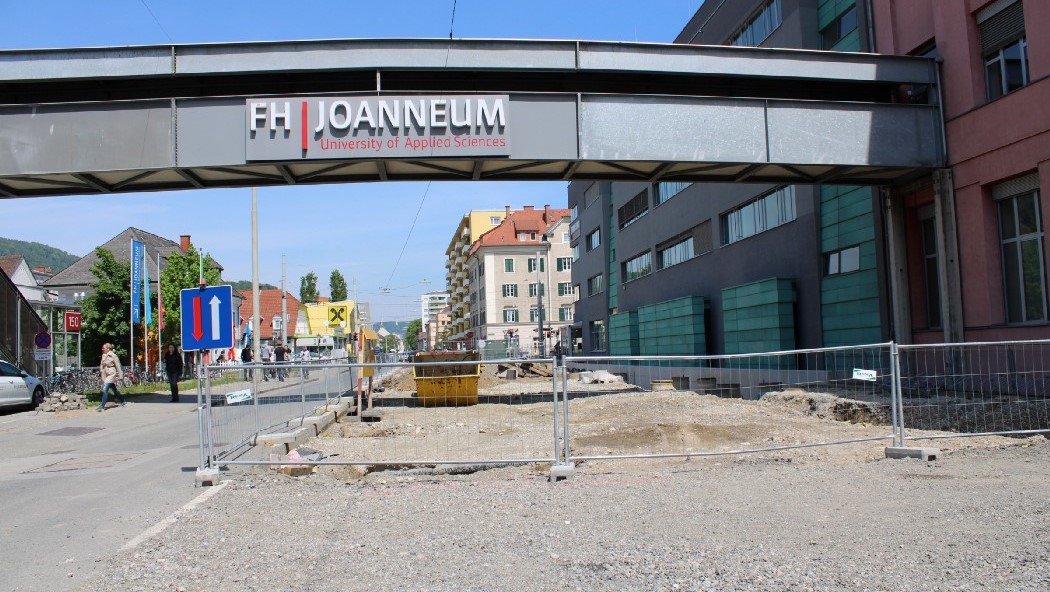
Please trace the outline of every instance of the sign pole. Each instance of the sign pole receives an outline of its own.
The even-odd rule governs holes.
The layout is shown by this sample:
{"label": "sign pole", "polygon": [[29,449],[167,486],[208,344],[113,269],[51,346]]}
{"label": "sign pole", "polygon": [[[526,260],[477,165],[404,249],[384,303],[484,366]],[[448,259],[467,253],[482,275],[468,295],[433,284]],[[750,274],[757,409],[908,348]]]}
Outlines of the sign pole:
{"label": "sign pole", "polygon": [[[131,254],[131,277],[129,289],[132,295],[131,299],[130,317],[129,321],[134,318],[134,308],[136,304],[134,296],[135,292],[134,291],[135,277],[134,270],[134,254],[133,239],[129,245],[129,251]],[[134,332],[135,322],[129,322],[130,330],[130,354],[129,365],[133,370],[134,366]]]}

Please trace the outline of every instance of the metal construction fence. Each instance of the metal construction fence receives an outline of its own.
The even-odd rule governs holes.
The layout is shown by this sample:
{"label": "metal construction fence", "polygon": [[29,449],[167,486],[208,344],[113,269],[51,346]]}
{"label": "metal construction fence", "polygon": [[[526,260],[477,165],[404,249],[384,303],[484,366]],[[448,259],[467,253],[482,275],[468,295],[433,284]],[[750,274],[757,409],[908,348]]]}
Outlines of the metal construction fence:
{"label": "metal construction fence", "polygon": [[285,429],[290,420],[311,415],[314,408],[338,400],[356,386],[356,375],[351,365],[343,364],[290,363],[278,365],[224,365],[206,366],[201,382],[203,389],[199,392],[201,468],[236,456],[254,446],[257,436]]}
{"label": "metal construction fence", "polygon": [[[596,460],[724,455],[871,442],[900,446],[913,440],[994,434],[1019,435],[1050,431],[1050,341],[897,346],[893,343],[720,356],[585,356],[422,363],[381,362],[373,364],[326,363],[209,367],[201,399],[201,466],[274,463],[245,454],[260,435],[282,430],[328,403],[346,399],[358,413],[323,441],[329,458],[306,463],[387,466],[485,465],[548,463],[554,466]],[[812,419],[814,415],[846,427],[833,431]],[[776,408],[803,411],[778,414],[772,428],[767,418]],[[366,395],[358,400],[358,391],[367,380]]]}

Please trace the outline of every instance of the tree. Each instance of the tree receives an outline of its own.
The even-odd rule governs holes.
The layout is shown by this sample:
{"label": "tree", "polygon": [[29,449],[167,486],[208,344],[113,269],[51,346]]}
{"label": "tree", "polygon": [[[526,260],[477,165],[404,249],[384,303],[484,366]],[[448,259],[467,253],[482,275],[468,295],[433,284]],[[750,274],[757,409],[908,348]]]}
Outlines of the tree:
{"label": "tree", "polygon": [[126,361],[129,351],[128,338],[130,334],[130,278],[131,274],[129,262],[118,262],[109,250],[99,247],[94,251],[98,259],[91,268],[96,281],[90,284],[94,293],[82,302],[82,344],[83,366],[88,367],[98,364],[101,358],[101,346],[105,343],[112,343],[119,358]]}
{"label": "tree", "polygon": [[[252,284],[251,280],[240,280],[232,282],[227,282],[232,286],[235,291],[250,291],[252,288]],[[260,290],[275,290],[279,287],[261,282],[259,285]]]}
{"label": "tree", "polygon": [[[181,290],[199,287],[199,253],[191,244],[186,252],[174,251],[167,257],[167,266],[161,275],[160,289],[163,297],[164,311],[164,341],[181,345]],[[216,285],[222,282],[218,266],[207,253],[204,257],[204,274],[206,285]]]}
{"label": "tree", "polygon": [[392,334],[388,334],[381,341],[383,350],[386,352],[390,352],[397,351],[399,345],[399,341],[396,335]]}
{"label": "tree", "polygon": [[345,279],[339,270],[333,270],[330,276],[329,284],[330,288],[331,299],[336,302],[347,300],[347,284]]}
{"label": "tree", "polygon": [[300,301],[305,304],[318,302],[317,283],[318,278],[314,272],[310,272],[301,278]]}
{"label": "tree", "polygon": [[421,319],[415,319],[410,321],[406,329],[405,340],[405,346],[407,350],[417,350],[419,344],[418,339],[418,335],[422,330],[422,323]]}

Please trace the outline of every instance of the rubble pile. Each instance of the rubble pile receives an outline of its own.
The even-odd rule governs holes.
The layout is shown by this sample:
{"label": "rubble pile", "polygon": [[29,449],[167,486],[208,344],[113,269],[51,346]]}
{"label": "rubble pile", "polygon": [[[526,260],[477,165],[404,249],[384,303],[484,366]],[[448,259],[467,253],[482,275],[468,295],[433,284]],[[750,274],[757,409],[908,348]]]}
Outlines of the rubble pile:
{"label": "rubble pile", "polygon": [[55,395],[46,396],[37,408],[38,411],[53,412],[84,409],[88,409],[88,401],[86,395],[80,394],[53,394]]}

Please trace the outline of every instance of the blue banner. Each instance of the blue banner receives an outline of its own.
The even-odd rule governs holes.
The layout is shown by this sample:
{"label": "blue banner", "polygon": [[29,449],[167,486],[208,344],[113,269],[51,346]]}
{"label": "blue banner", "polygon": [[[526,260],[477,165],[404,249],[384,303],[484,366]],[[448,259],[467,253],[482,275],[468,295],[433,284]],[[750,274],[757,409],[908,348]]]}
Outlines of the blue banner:
{"label": "blue banner", "polygon": [[152,314],[150,298],[151,297],[150,280],[148,270],[148,261],[145,260],[146,254],[144,250],[143,255],[143,275],[145,318],[145,324],[147,327],[151,325],[151,318]]}
{"label": "blue banner", "polygon": [[132,323],[137,323],[141,322],[140,309],[141,293],[143,273],[142,274],[144,250],[143,245],[140,241],[132,241],[131,246],[131,319]]}

